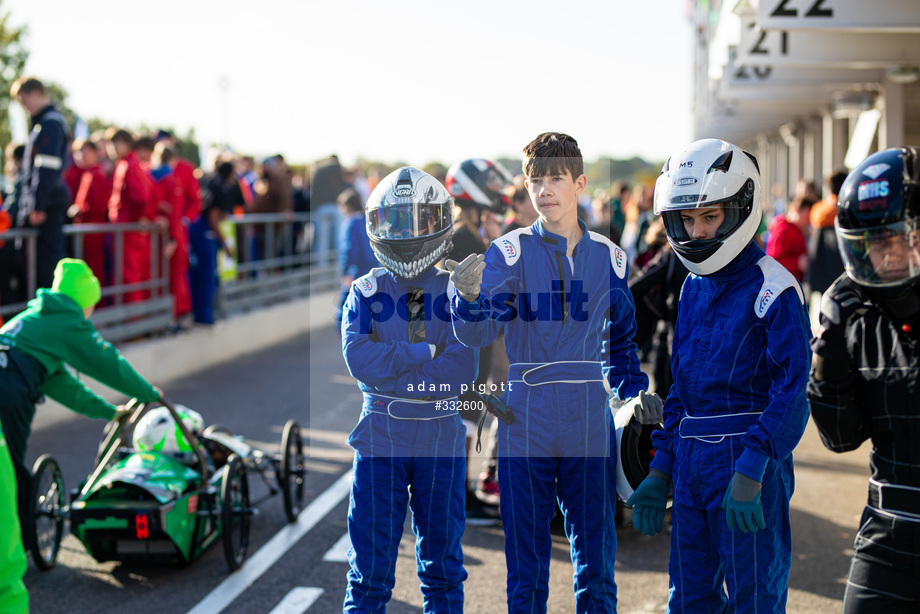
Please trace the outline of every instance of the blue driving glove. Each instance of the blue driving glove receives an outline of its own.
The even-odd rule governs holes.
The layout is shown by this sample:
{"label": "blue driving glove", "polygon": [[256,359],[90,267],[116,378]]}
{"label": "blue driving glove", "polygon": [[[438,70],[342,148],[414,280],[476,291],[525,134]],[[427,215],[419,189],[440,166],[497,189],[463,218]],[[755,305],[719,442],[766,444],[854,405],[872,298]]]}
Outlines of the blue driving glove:
{"label": "blue driving glove", "polygon": [[633,526],[643,534],[653,536],[662,531],[663,521],[667,506],[667,500],[671,479],[669,475],[656,469],[652,469],[649,476],[643,480],[633,494],[627,501],[625,505],[633,507]]}
{"label": "blue driving glove", "polygon": [[746,533],[753,533],[766,527],[761,500],[761,483],[736,471],[733,476],[731,483],[724,496],[722,506],[726,513],[727,525],[731,531],[737,528]]}

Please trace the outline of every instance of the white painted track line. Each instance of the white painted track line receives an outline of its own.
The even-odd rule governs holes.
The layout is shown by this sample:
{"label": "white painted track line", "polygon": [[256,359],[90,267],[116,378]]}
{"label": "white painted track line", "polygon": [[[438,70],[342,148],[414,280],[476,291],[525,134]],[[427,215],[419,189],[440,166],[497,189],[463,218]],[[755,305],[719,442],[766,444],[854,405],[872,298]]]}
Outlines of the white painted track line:
{"label": "white painted track line", "polygon": [[291,590],[273,610],[268,614],[304,614],[322,594],[324,592],[322,588],[308,587],[298,587]]}
{"label": "white painted track line", "polygon": [[348,563],[348,553],[351,547],[350,537],[348,533],[345,533],[342,538],[339,539],[326,553],[323,557],[323,561]]}
{"label": "white painted track line", "polygon": [[349,494],[354,471],[350,469],[299,514],[297,522],[288,525],[278,533],[244,563],[242,567],[230,575],[216,587],[200,602],[190,610],[187,614],[218,614],[243,592]]}

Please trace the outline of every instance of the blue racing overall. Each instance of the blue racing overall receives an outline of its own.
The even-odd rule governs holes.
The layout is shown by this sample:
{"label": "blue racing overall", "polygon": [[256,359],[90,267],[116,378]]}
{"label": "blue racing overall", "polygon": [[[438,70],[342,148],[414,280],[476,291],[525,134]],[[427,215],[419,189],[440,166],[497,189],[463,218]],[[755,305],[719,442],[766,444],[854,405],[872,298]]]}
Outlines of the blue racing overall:
{"label": "blue racing overall", "polygon": [[[805,394],[811,359],[809,348],[810,326],[801,288],[791,274],[752,242],[730,265],[707,277],[689,275],[682,289],[672,354],[674,383],[664,406],[664,430],[652,434],[656,454],[650,466],[673,476],[673,492],[669,612],[785,612],[791,556],[789,501],[794,490],[792,452],[804,432],[808,417]],[[761,499],[767,529],[751,533],[729,530],[722,502],[735,470],[762,484]]]}
{"label": "blue racing overall", "polygon": [[353,483],[348,514],[348,527],[352,545],[344,612],[384,612],[395,583],[395,566],[407,508],[411,509],[418,571],[426,612],[459,613],[463,612],[463,582],[467,576],[463,566],[461,539],[465,524],[464,508],[466,471],[465,430],[455,402],[462,384],[469,385],[476,377],[478,352],[459,343],[453,333],[450,320],[447,273],[432,269],[411,281],[402,281],[380,267],[355,281],[344,306],[342,329],[344,359],[365,397],[360,417],[348,440],[355,451]]}
{"label": "blue racing overall", "polygon": [[577,612],[608,612],[616,610],[615,557],[615,441],[608,390],[624,400],[648,388],[648,378],[641,370],[632,339],[636,330],[633,301],[626,282],[628,268],[625,253],[608,239],[581,226],[584,234],[568,259],[566,239],[545,230],[539,220],[528,228],[518,229],[493,241],[485,256],[486,263],[479,297],[472,303],[453,296],[451,306],[457,338],[470,347],[486,347],[503,328],[510,364],[509,389],[501,396],[517,417],[513,424],[499,423],[498,473],[501,513],[506,535],[508,608],[510,612],[546,612],[551,548],[550,523],[554,515],[556,498],[564,515],[574,569],[574,588]]}

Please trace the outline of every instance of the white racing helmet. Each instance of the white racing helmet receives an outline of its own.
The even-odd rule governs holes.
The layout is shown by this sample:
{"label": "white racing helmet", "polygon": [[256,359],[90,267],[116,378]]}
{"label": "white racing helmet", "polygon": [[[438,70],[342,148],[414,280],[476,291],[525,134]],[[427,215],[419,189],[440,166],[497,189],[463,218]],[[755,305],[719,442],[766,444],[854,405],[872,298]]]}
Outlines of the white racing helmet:
{"label": "white racing helmet", "polygon": [[[704,139],[692,143],[667,160],[656,183],[654,195],[654,213],[662,216],[669,243],[690,272],[703,276],[713,274],[731,262],[753,239],[761,223],[763,193],[758,165],[753,155],[730,143],[715,139]],[[714,238],[694,240],[685,229],[681,214],[686,209],[720,208],[724,210],[724,218]]]}
{"label": "white racing helmet", "polygon": [[626,400],[615,412],[614,419],[618,457],[616,467],[616,490],[618,498],[625,503],[639,485],[650,473],[650,464],[655,452],[652,446],[651,433],[662,429],[661,425],[642,425],[634,417],[635,408],[639,401],[638,396]]}
{"label": "white racing helmet", "polygon": [[[165,454],[174,454],[194,451],[191,444],[186,440],[167,407],[159,407],[146,412],[135,427],[132,439],[133,447],[139,450],[147,452],[157,452]],[[197,412],[181,404],[176,404],[175,409],[188,430],[193,435],[201,434],[204,424],[202,416]]]}

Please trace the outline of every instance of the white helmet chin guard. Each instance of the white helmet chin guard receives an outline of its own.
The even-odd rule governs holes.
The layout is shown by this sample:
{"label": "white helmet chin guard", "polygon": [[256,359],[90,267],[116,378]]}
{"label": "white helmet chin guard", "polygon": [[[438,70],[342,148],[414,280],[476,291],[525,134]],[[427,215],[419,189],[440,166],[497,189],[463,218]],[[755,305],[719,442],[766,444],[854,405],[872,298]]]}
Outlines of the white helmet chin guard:
{"label": "white helmet chin guard", "polygon": [[[761,223],[763,193],[758,165],[753,155],[730,143],[715,139],[703,139],[690,144],[682,151],[667,160],[656,183],[654,197],[654,212],[663,218],[669,243],[690,272],[704,276],[717,272],[738,256],[754,237]],[[682,210],[718,208],[724,210],[724,219],[713,238],[695,239],[687,232],[682,217]]]}

